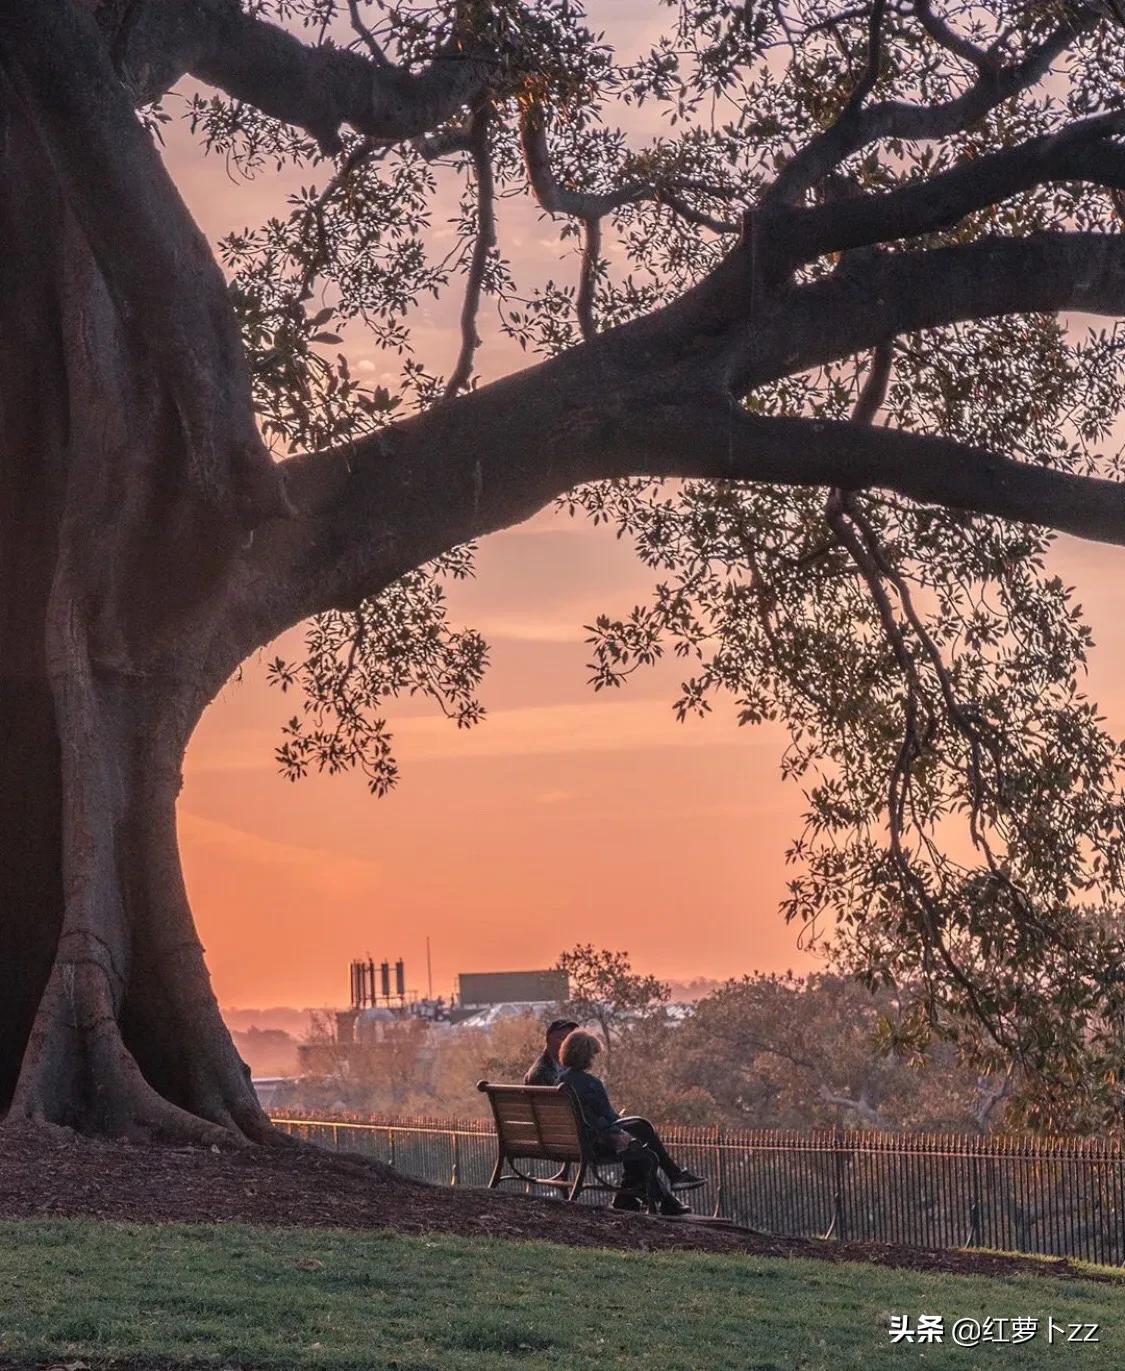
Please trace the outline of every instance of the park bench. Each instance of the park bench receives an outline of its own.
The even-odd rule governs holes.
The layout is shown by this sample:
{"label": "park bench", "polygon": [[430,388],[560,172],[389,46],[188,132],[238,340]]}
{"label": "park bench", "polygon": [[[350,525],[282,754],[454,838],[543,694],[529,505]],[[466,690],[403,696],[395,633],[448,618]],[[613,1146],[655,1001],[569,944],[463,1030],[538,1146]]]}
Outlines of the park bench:
{"label": "park bench", "polygon": [[[606,1178],[601,1169],[619,1165],[612,1159],[594,1151],[578,1100],[567,1086],[533,1086],[491,1083],[482,1079],[476,1087],[488,1097],[496,1127],[498,1155],[488,1188],[512,1181],[564,1190],[569,1201],[574,1201],[583,1190],[617,1191],[619,1183]],[[534,1160],[560,1163],[560,1170],[546,1177],[525,1174],[515,1163]],[[570,1180],[570,1167],[578,1166],[574,1181]]]}

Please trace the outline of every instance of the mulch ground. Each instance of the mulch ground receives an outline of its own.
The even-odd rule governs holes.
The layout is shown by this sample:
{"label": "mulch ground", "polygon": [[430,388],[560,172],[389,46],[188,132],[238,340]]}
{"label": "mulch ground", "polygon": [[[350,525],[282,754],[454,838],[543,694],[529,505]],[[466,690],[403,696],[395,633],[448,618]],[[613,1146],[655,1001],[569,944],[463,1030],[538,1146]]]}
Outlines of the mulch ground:
{"label": "mulch ground", "polygon": [[229,1150],[116,1143],[82,1138],[60,1128],[0,1125],[0,1219],[83,1217],[138,1223],[193,1222],[392,1230],[406,1234],[445,1233],[471,1237],[545,1240],[575,1246],[641,1250],[685,1250],[832,1261],[857,1261],[921,1271],[996,1276],[1019,1274],[1116,1281],[1117,1276],[1091,1273],[1066,1260],[1044,1260],[958,1250],[932,1251],[892,1245],[834,1242],[764,1236],[743,1229],[710,1227],[684,1220],[666,1220],[483,1190],[436,1187],[398,1176],[363,1157],[307,1147]]}

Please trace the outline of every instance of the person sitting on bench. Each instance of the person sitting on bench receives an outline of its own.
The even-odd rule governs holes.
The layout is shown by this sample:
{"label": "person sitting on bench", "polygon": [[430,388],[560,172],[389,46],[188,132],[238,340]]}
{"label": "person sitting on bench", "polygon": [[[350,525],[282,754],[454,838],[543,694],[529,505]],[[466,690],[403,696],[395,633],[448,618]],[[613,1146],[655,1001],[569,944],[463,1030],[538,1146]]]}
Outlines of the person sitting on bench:
{"label": "person sitting on bench", "polygon": [[578,1099],[586,1125],[595,1134],[595,1147],[605,1156],[621,1160],[624,1171],[622,1186],[613,1200],[614,1209],[641,1210],[646,1202],[664,1215],[679,1215],[691,1212],[672,1191],[695,1189],[705,1184],[704,1179],[678,1165],[670,1155],[652,1124],[644,1118],[622,1116],[612,1108],[604,1083],[588,1070],[603,1047],[594,1034],[576,1028],[565,1038],[560,1051],[560,1083],[567,1085]]}
{"label": "person sitting on bench", "polygon": [[556,1086],[559,1082],[561,1067],[559,1056],[562,1043],[571,1032],[580,1026],[570,1019],[560,1018],[552,1021],[546,1028],[546,1044],[544,1050],[525,1074],[524,1084],[532,1086]]}

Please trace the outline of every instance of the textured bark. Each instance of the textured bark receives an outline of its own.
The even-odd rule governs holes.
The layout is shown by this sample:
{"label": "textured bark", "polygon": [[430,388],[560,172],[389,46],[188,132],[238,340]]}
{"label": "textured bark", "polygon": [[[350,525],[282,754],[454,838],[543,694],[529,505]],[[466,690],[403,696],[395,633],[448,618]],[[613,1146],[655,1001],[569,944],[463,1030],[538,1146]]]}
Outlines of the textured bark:
{"label": "textured bark", "polygon": [[61,917],[61,785],[58,742],[45,654],[44,625],[56,550],[57,518],[47,455],[66,443],[61,409],[41,403],[43,378],[62,375],[63,360],[57,322],[44,307],[40,284],[54,268],[47,244],[27,229],[14,197],[0,194],[0,238],[10,249],[0,256],[0,287],[10,319],[20,326],[0,328],[0,377],[3,385],[0,418],[3,458],[0,462],[0,756],[4,768],[0,780],[0,1102],[11,1097],[27,1037],[53,960]]}
{"label": "textured bark", "polygon": [[378,139],[404,140],[428,133],[456,114],[482,92],[495,72],[495,58],[468,35],[456,36],[431,62],[413,71],[341,47],[312,45],[248,12],[235,0],[104,0],[98,10],[100,23],[111,40],[116,66],[140,103],[157,98],[187,72],[274,117],[305,127],[327,150],[338,146],[340,125],[347,121],[356,131]]}
{"label": "textured bark", "polygon": [[263,1138],[270,1132],[216,1007],[186,902],[176,849],[175,803],[185,742],[208,696],[199,677],[198,646],[245,536],[236,516],[225,517],[191,474],[190,447],[198,435],[175,402],[166,369],[112,289],[61,182],[43,173],[51,154],[33,104],[5,75],[0,78],[0,218],[5,326],[0,339],[0,729],[5,762],[0,794],[0,1101],[11,1114],[103,1131],[196,1138]]}

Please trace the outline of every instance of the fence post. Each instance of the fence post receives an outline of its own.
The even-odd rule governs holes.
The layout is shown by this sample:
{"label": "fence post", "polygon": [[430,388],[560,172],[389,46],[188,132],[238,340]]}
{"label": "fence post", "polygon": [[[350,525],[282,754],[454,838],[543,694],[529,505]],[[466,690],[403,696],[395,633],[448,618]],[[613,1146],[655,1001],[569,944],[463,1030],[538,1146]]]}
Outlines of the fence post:
{"label": "fence post", "polygon": [[388,1130],[390,1147],[389,1165],[392,1169],[396,1169],[396,1136],[397,1130],[392,1127]]}
{"label": "fence post", "polygon": [[453,1161],[450,1185],[454,1187],[460,1185],[460,1160],[459,1137],[458,1133],[452,1133],[450,1136],[452,1140],[453,1154]]}
{"label": "fence post", "polygon": [[979,1246],[981,1239],[981,1228],[982,1204],[980,1186],[980,1163],[979,1156],[974,1149],[971,1161],[971,1200],[969,1220],[969,1230],[964,1245],[968,1248]]}
{"label": "fence post", "polygon": [[718,1219],[721,1215],[722,1205],[725,1198],[725,1187],[724,1150],[720,1140],[715,1142],[716,1163],[716,1194],[713,1217]]}
{"label": "fence post", "polygon": [[834,1236],[840,1242],[847,1241],[847,1229],[845,1207],[845,1163],[846,1151],[843,1145],[841,1128],[839,1124],[834,1124],[832,1134],[832,1147],[834,1158],[834,1175],[835,1187],[833,1201],[833,1217],[828,1229],[824,1235],[826,1239]]}

